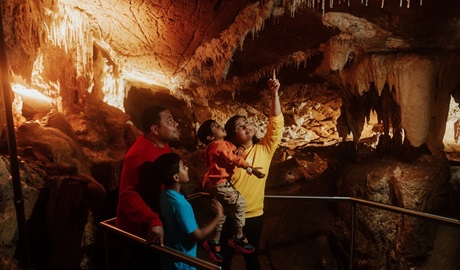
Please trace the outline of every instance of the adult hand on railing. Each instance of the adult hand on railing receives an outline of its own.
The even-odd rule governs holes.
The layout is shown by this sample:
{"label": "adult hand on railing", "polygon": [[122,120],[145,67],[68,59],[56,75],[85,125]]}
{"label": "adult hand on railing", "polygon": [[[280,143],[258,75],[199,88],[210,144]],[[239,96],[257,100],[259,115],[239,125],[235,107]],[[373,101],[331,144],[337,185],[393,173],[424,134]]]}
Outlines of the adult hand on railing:
{"label": "adult hand on railing", "polygon": [[153,226],[155,227],[150,227],[149,231],[146,237],[146,244],[158,244],[162,246],[163,246],[164,235],[164,231],[162,226]]}

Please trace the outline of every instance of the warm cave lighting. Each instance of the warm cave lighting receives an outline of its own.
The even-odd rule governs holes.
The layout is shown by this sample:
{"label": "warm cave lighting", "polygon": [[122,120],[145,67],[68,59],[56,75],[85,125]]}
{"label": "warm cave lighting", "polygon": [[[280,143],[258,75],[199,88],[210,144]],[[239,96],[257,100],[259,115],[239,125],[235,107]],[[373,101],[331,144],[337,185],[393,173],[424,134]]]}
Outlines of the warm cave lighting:
{"label": "warm cave lighting", "polygon": [[63,48],[67,52],[72,48],[77,46],[81,46],[81,42],[87,37],[89,31],[85,28],[89,24],[86,16],[83,16],[79,10],[72,8],[60,3],[59,7],[61,11],[57,12],[49,11],[49,14],[53,14],[53,20],[51,20],[50,24],[44,26],[48,26],[48,38],[55,46]]}
{"label": "warm cave lighting", "polygon": [[20,96],[24,105],[31,107],[34,111],[39,112],[49,112],[52,107],[52,99],[44,95],[38,91],[34,89],[26,88],[25,86],[18,84],[12,84],[11,87],[13,92]]}
{"label": "warm cave lighting", "polygon": [[446,124],[445,134],[443,139],[444,149],[446,153],[452,153],[460,151],[460,146],[459,142],[460,138],[460,109],[458,105],[453,97],[451,97],[448,118]]}

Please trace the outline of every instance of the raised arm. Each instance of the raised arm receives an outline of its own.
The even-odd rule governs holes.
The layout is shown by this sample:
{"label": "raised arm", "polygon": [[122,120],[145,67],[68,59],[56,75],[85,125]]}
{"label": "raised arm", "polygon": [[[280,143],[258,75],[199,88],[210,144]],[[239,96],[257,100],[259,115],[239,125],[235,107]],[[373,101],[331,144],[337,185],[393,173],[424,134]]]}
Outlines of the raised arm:
{"label": "raised arm", "polygon": [[279,97],[279,93],[280,83],[278,79],[276,79],[275,69],[273,72],[272,76],[268,81],[268,85],[271,91],[271,99],[272,97],[271,105],[270,116],[276,116],[281,114],[281,107]]}

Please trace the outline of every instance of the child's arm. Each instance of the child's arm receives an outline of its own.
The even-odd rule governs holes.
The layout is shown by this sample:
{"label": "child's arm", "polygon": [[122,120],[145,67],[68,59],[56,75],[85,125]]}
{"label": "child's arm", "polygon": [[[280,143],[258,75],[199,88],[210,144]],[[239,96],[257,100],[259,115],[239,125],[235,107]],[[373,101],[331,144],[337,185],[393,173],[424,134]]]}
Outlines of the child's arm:
{"label": "child's arm", "polygon": [[254,174],[257,178],[261,179],[261,178],[265,177],[265,174],[260,171],[263,168],[259,167],[252,167],[252,174]]}
{"label": "child's arm", "polygon": [[224,146],[216,151],[217,152],[221,154],[219,156],[228,162],[228,163],[244,169],[250,174],[254,174],[257,178],[261,178],[265,177],[265,174],[261,172],[262,167],[251,167],[249,163],[242,157],[244,153],[244,147],[239,147],[234,150],[230,150]]}
{"label": "child's arm", "polygon": [[212,207],[213,211],[217,213],[213,220],[208,224],[202,228],[197,228],[192,234],[192,235],[196,240],[201,241],[207,239],[214,231],[221,218],[223,217],[223,208],[222,206],[217,200],[213,199],[212,202]]}

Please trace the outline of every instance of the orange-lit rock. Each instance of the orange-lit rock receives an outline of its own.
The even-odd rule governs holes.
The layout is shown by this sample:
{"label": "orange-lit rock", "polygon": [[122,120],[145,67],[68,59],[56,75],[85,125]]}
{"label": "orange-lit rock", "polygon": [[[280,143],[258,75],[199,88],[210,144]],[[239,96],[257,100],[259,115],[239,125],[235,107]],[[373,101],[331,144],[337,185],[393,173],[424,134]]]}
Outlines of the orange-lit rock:
{"label": "orange-lit rock", "polygon": [[[383,192],[377,194],[364,189],[359,196],[417,207],[413,202],[431,203],[425,194],[439,190],[446,179],[426,181],[431,174],[417,167],[435,165],[439,173],[449,166],[443,159],[445,149],[453,160],[458,149],[458,115],[460,59],[460,2],[454,0],[396,1],[313,1],[309,0],[285,1],[224,0],[220,1],[162,1],[64,0],[24,1],[4,1],[2,7],[9,81],[26,89],[35,89],[46,97],[45,102],[34,104],[21,95],[14,102],[14,114],[26,201],[26,219],[31,218],[31,211],[37,203],[49,203],[48,209],[62,205],[61,213],[67,213],[75,206],[79,227],[72,230],[72,241],[51,241],[48,250],[37,245],[44,239],[32,238],[33,261],[38,269],[67,262],[59,251],[70,249],[72,267],[89,267],[93,254],[90,247],[97,231],[94,225],[97,220],[113,216],[120,170],[124,154],[139,134],[140,113],[147,104],[160,103],[170,108],[181,129],[181,141],[173,146],[194,166],[187,192],[199,190],[203,169],[195,134],[198,124],[212,117],[223,123],[235,113],[247,115],[257,128],[258,136],[263,135],[268,113],[267,75],[275,68],[282,85],[281,98],[286,124],[279,153],[287,153],[294,158],[289,160],[281,154],[273,159],[270,188],[275,193],[337,195],[337,180],[345,171],[368,164],[368,171],[357,170],[356,179],[360,180],[383,171],[393,171],[395,165],[383,162],[388,155],[403,159],[402,167],[411,173],[399,173],[391,186],[382,178]],[[349,228],[334,229],[334,208],[315,201],[314,206],[287,202],[267,202],[266,230],[263,234],[265,252],[263,259],[276,269],[286,269],[301,265],[335,269],[345,264],[346,253],[337,244]],[[8,162],[3,162],[1,188],[5,195],[0,196],[0,258],[11,258],[16,248],[11,185],[9,181]],[[386,251],[371,267],[382,268],[401,264],[384,265],[396,257],[404,261],[411,256],[419,256],[406,267],[416,267],[430,251],[427,247],[415,251],[411,231],[405,227],[397,246],[386,245],[388,240],[376,230],[363,233],[380,238]],[[63,229],[61,218],[71,220],[74,216],[48,213],[51,228]],[[310,248],[323,251],[318,256],[281,260],[298,249],[309,255]],[[366,265],[367,238],[358,246],[357,265]],[[415,188],[401,188],[402,199],[394,191],[399,184],[423,184],[423,195]],[[345,181],[340,190],[360,190],[361,182]],[[1,132],[0,153],[7,157],[6,132]],[[73,202],[59,196],[62,192],[77,197]],[[423,243],[431,243],[434,233],[424,235]],[[5,126],[4,108],[0,109],[0,125]],[[40,232],[44,223],[33,223],[33,229]],[[298,219],[302,227],[284,221]],[[410,181],[420,171],[417,183]],[[44,214],[44,208],[38,209],[37,215]],[[382,215],[383,220],[390,220],[391,216]]]}

